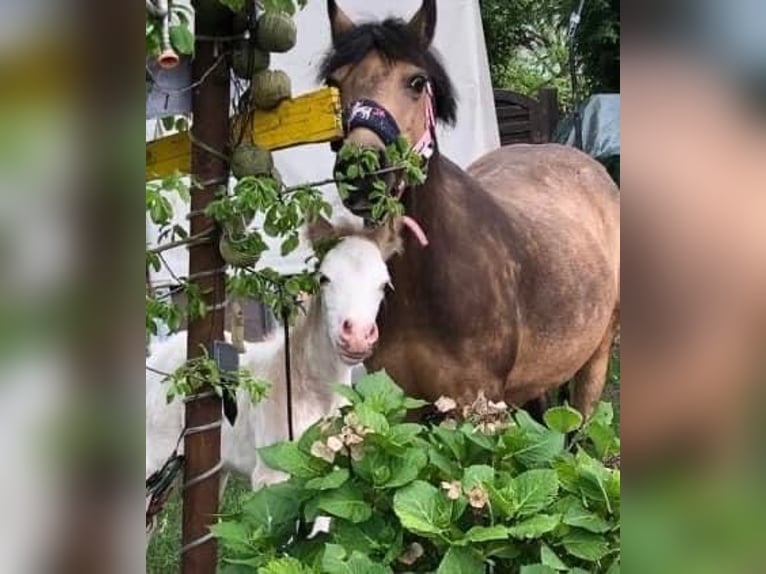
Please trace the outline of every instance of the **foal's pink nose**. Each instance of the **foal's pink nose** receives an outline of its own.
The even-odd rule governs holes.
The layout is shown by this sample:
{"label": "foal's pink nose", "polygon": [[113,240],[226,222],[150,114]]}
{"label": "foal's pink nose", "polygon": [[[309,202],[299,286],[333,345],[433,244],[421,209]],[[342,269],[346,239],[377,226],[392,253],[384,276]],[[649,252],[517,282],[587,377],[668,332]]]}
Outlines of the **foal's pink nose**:
{"label": "foal's pink nose", "polygon": [[367,352],[372,345],[377,341],[379,335],[377,326],[374,322],[370,324],[357,323],[349,319],[345,319],[342,324],[340,339],[341,346],[346,350],[356,353]]}

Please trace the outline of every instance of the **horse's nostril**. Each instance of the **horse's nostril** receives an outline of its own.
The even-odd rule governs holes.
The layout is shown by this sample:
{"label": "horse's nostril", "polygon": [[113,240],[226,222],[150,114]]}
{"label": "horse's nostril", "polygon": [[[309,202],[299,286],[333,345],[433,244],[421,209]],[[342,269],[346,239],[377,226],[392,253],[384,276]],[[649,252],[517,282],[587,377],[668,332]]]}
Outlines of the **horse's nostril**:
{"label": "horse's nostril", "polygon": [[342,326],[342,332],[347,335],[351,334],[353,330],[353,325],[351,321],[347,319],[343,321]]}

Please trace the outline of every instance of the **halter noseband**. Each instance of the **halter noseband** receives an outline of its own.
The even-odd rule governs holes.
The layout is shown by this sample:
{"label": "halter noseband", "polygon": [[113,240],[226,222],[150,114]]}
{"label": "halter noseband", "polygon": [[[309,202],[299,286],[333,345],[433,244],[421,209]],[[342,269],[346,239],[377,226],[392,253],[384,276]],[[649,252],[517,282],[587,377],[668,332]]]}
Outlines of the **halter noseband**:
{"label": "halter noseband", "polygon": [[[367,99],[355,100],[343,113],[343,128],[346,135],[356,128],[365,128],[371,131],[387,146],[395,142],[401,134],[401,130],[393,116],[382,106],[373,100]],[[426,82],[426,123],[423,135],[411,149],[427,161],[433,154],[436,142],[435,133],[436,122],[433,106],[433,93],[430,82]],[[343,144],[343,140],[335,140],[331,145],[333,152],[339,151]]]}

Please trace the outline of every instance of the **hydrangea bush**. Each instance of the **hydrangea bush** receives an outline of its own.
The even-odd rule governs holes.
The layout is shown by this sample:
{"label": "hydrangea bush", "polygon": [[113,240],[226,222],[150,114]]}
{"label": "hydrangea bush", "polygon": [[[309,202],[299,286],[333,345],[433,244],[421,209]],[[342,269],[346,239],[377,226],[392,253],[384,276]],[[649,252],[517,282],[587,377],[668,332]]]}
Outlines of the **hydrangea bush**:
{"label": "hydrangea bush", "polygon": [[[591,419],[584,423],[579,413],[566,405],[547,410],[541,425],[524,412],[479,397],[474,404],[461,409],[446,396],[430,407],[442,413],[440,424],[420,424],[406,421],[407,411],[427,407],[427,403],[409,398],[383,371],[363,378],[354,388],[336,388],[349,402],[337,415],[314,424],[296,443],[282,443],[261,449],[260,454],[267,465],[290,474],[290,480],[246,495],[238,514],[223,518],[213,529],[222,547],[226,574],[253,572],[268,574],[434,572],[439,574],[619,572],[620,490],[619,440],[612,426],[612,406],[602,402]],[[332,517],[329,532],[308,537],[317,516]]]}

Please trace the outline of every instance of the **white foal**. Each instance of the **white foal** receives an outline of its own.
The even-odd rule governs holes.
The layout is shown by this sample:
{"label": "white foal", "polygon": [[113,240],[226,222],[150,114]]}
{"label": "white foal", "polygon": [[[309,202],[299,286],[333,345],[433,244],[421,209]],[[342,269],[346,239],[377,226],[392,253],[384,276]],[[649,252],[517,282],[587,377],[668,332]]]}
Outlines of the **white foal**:
{"label": "white foal", "polygon": [[[293,406],[293,427],[297,437],[318,420],[334,412],[342,399],[330,390],[332,384],[351,385],[352,370],[371,354],[378,336],[375,320],[390,277],[384,261],[400,248],[399,225],[372,233],[345,236],[325,257],[320,267],[321,293],[309,301],[306,314],[299,319],[290,336]],[[255,406],[243,392],[237,393],[238,415],[234,427],[224,421],[222,429],[222,455],[225,473],[234,472],[250,477],[253,488],[283,480],[284,474],[267,468],[259,459],[256,449],[287,439],[287,413],[284,362],[284,343],[282,329],[268,341],[247,344],[239,362],[256,376],[267,379],[272,385],[267,398]],[[162,375],[146,370],[146,476],[160,468],[172,451],[183,428],[183,405],[179,400],[167,405]],[[186,359],[186,332],[180,332],[154,345],[147,365],[168,374],[181,366]],[[329,234],[342,235],[320,224],[312,229],[312,240]]]}

